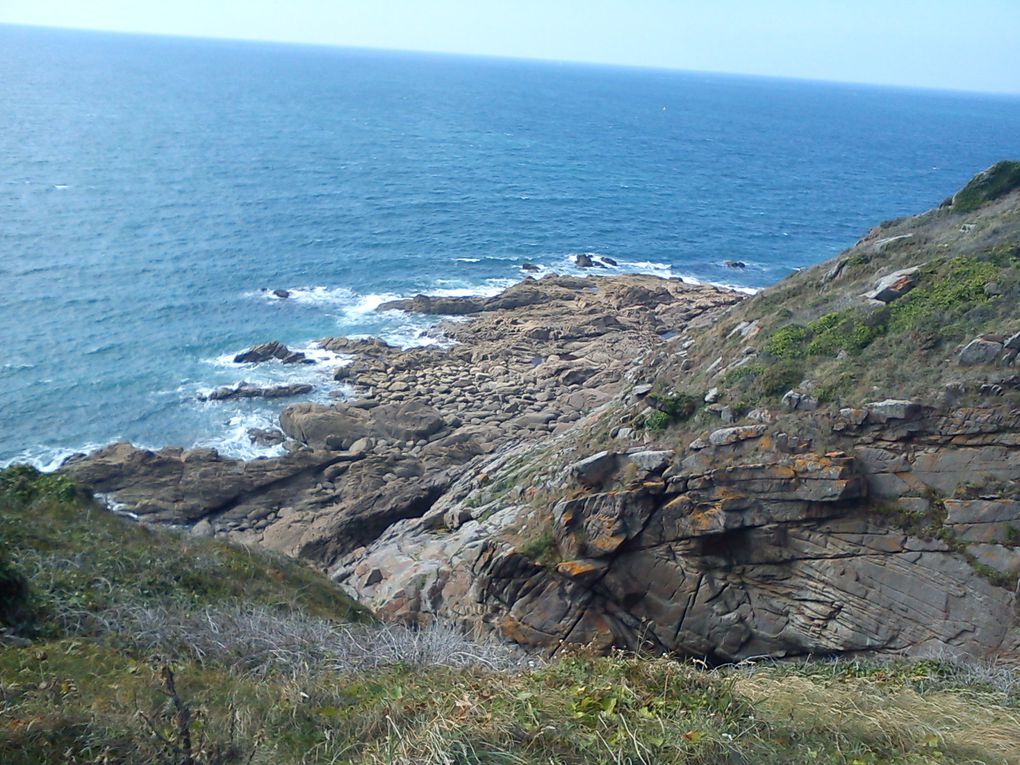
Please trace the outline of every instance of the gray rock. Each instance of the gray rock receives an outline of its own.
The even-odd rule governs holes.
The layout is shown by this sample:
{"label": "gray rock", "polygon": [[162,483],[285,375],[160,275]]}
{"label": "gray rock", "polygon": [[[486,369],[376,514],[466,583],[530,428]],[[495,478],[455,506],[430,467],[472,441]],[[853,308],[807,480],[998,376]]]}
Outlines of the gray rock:
{"label": "gray rock", "polygon": [[570,474],[579,482],[585,486],[596,487],[603,485],[607,480],[615,474],[618,468],[618,454],[607,451],[602,451],[573,464],[569,469]]}
{"label": "gray rock", "polygon": [[713,446],[717,447],[730,445],[744,441],[761,437],[767,431],[767,426],[763,424],[748,426],[741,426],[719,429],[711,433],[708,438],[708,443]]}
{"label": "gray rock", "polygon": [[657,451],[641,451],[627,454],[622,456],[622,460],[626,463],[632,464],[645,473],[656,473],[661,472],[668,466],[675,456],[674,450],[659,450]]}
{"label": "gray rock", "polygon": [[997,361],[1004,348],[1002,343],[982,338],[976,338],[969,343],[959,352],[958,364],[965,366],[984,365],[991,364]]}
{"label": "gray rock", "polygon": [[219,401],[241,399],[259,398],[274,399],[292,397],[309,393],[313,390],[313,385],[302,383],[296,383],[262,387],[243,381],[237,385],[221,387],[207,394],[200,394],[196,397],[201,401]]}
{"label": "gray rock", "polygon": [[888,399],[883,401],[867,403],[864,407],[868,423],[885,423],[895,420],[907,420],[912,419],[920,415],[922,410],[920,404],[909,400]]}
{"label": "gray rock", "polygon": [[313,360],[307,358],[304,353],[292,351],[284,345],[278,341],[271,341],[266,343],[254,346],[248,350],[235,356],[233,360],[236,363],[260,363],[275,359],[285,364],[306,363],[314,363]]}
{"label": "gray rock", "polygon": [[252,428],[247,431],[250,441],[254,444],[262,446],[275,446],[283,443],[287,437],[282,431],[256,428]]}
{"label": "gray rock", "polygon": [[913,267],[894,272],[879,279],[876,283],[875,288],[864,295],[868,299],[889,303],[901,297],[914,288],[917,284],[919,276],[919,267]]}
{"label": "gray rock", "polygon": [[793,390],[784,394],[781,403],[787,411],[813,411],[817,410],[819,403],[818,399],[809,394]]}

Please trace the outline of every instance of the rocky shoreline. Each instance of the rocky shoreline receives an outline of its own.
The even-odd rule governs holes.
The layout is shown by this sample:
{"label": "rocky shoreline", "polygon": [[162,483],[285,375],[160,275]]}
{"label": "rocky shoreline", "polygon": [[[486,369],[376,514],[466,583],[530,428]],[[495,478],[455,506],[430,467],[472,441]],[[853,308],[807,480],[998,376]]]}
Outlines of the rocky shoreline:
{"label": "rocky shoreline", "polygon": [[[68,461],[62,472],[111,498],[142,521],[185,527],[195,534],[266,547],[314,563],[383,619],[418,625],[447,621],[551,655],[568,646],[647,648],[717,660],[878,652],[922,656],[945,654],[1020,661],[1020,323],[1020,193],[992,185],[993,198],[957,211],[953,200],[938,210],[878,226],[837,259],[804,271],[751,298],[731,290],[648,276],[530,277],[493,298],[411,298],[386,308],[456,317],[440,325],[452,345],[401,350],[376,340],[326,338],[320,347],[353,358],[335,377],[354,397],[331,404],[295,403],[282,412],[279,431],[256,435],[285,443],[282,457],[241,462],[204,450],[140,450],[122,443]],[[303,361],[276,342],[250,351],[271,364]]]}
{"label": "rocky shoreline", "polygon": [[[453,345],[402,350],[378,340],[327,338],[319,343],[323,349],[352,356],[352,363],[337,370],[337,382],[354,388],[353,399],[329,405],[300,403],[289,406],[280,417],[280,432],[259,432],[252,437],[285,442],[288,455],[246,462],[222,457],[215,450],[167,448],[154,452],[119,443],[69,460],[61,469],[144,521],[191,527],[194,533],[220,536],[242,543],[257,544],[332,567],[338,556],[371,541],[394,521],[421,516],[473,460],[568,428],[618,395],[633,370],[670,346],[682,331],[746,297],[735,291],[649,276],[527,278],[494,298],[415,298],[392,309],[472,318],[439,325]],[[274,340],[237,355],[237,363],[303,363],[304,358]],[[296,394],[290,386],[265,390],[239,386],[212,393],[211,398]]]}

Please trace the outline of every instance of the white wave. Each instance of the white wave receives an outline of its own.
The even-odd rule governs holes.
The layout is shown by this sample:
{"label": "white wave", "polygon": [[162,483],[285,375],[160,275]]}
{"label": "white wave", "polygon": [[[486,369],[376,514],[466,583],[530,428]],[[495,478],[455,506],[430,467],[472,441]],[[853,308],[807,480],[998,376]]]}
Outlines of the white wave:
{"label": "white wave", "polygon": [[407,320],[397,325],[389,327],[378,333],[378,337],[391,345],[404,349],[419,347],[434,346],[443,348],[453,346],[454,342],[440,331],[436,324],[423,318],[415,317],[407,317]]}
{"label": "white wave", "polygon": [[53,190],[67,190],[71,188],[71,186],[66,184],[57,184],[53,185]]}
{"label": "white wave", "polygon": [[481,262],[481,258],[460,257],[453,259],[457,262],[470,263],[476,263]]}
{"label": "white wave", "polygon": [[374,293],[356,297],[352,302],[342,307],[342,316],[348,320],[353,322],[376,313],[381,304],[401,299],[406,296],[394,293]]}
{"label": "white wave", "polygon": [[11,459],[0,462],[0,469],[19,464],[27,464],[43,472],[52,472],[56,470],[71,456],[83,453],[90,453],[110,443],[123,439],[116,438],[104,443],[98,443],[90,442],[77,448],[63,448],[43,446],[26,449]]}
{"label": "white wave", "polygon": [[491,297],[499,294],[509,287],[517,283],[519,279],[503,278],[490,278],[481,284],[458,280],[441,279],[434,282],[432,287],[423,290],[424,294],[437,297]]}
{"label": "white wave", "polygon": [[264,446],[253,443],[249,435],[249,429],[273,430],[277,428],[276,414],[269,410],[254,409],[250,411],[237,413],[229,417],[218,434],[207,436],[195,442],[194,448],[214,448],[222,455],[229,458],[248,460],[264,457],[280,457],[286,452],[282,445]]}
{"label": "white wave", "polygon": [[679,276],[684,282],[696,285],[707,285],[727,289],[746,294],[751,295],[757,294],[761,288],[756,288],[722,282],[708,281],[699,278],[685,273]]}
{"label": "white wave", "polygon": [[618,266],[618,270],[657,276],[664,278],[672,278],[674,275],[673,268],[670,264],[650,261],[619,261]]}
{"label": "white wave", "polygon": [[109,495],[101,493],[94,493],[94,498],[106,507],[108,511],[112,512],[115,514],[127,517],[133,520],[139,520],[139,516],[127,510],[125,504],[116,501]]}
{"label": "white wave", "polygon": [[306,305],[341,306],[350,303],[355,296],[353,291],[344,287],[309,286],[305,287],[288,288],[284,291],[288,294],[286,298],[276,295],[272,289],[265,289],[258,291],[245,293],[245,297],[255,297],[272,302],[287,300]]}

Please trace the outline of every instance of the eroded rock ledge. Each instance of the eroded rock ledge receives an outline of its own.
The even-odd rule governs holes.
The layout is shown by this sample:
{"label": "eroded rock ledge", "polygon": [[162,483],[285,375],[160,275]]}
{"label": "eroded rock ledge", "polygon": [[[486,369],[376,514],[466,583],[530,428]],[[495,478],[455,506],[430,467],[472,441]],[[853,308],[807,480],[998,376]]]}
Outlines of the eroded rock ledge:
{"label": "eroded rock ledge", "polygon": [[[932,500],[944,488],[961,485],[960,465],[970,481],[1020,476],[1020,416],[976,408],[939,412],[911,405],[901,420],[868,423],[866,413],[843,439],[849,450],[820,453],[791,444],[780,421],[746,431],[742,439],[717,438],[688,455],[639,449],[595,454],[573,463],[553,489],[551,537],[540,555],[525,534],[551,495],[531,501],[526,490],[490,498],[485,486],[521,478],[521,466],[567,459],[572,447],[546,444],[500,458],[450,491],[454,503],[439,502],[425,517],[395,525],[369,549],[348,557],[334,572],[361,599],[390,618],[421,623],[434,618],[453,619],[552,654],[565,645],[649,647],[730,661],[751,657],[879,651],[924,655],[939,652],[1017,658],[1020,652],[1016,591],[988,575],[993,570],[1014,583],[1020,571],[1020,551],[1002,542],[1015,534],[1019,503],[1002,498]],[[901,521],[930,513],[940,527],[906,529]],[[847,434],[847,422],[819,417],[832,434]]]}

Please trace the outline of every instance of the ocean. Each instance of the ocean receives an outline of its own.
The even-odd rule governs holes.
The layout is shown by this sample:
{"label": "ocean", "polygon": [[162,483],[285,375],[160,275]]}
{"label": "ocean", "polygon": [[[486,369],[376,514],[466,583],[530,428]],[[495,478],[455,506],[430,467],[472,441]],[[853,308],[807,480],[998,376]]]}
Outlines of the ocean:
{"label": "ocean", "polygon": [[197,395],[224,384],[301,380],[317,386],[309,397],[329,401],[331,372],[345,360],[317,351],[315,365],[234,365],[233,354],[270,338],[307,351],[316,337],[373,334],[402,345],[443,342],[430,319],[374,310],[384,300],[417,294],[492,294],[521,278],[525,261],[550,272],[573,273],[579,252],[609,256],[619,264],[606,272],[643,272],[758,288],[840,252],[880,221],[934,207],[977,171],[1002,158],[1020,158],[1020,98],[665,71],[375,51],[0,27],[0,464],[21,461],[52,467],[68,454],[122,438],[147,447],[211,445],[232,456],[253,457],[273,452],[249,443],[247,428],[271,426],[285,402],[199,402]]}

